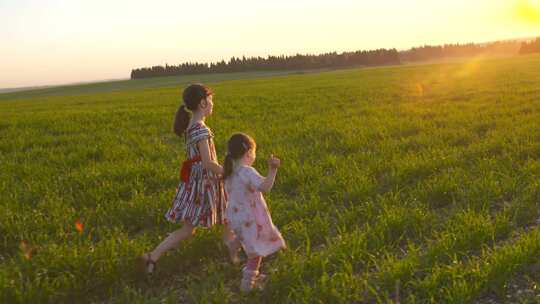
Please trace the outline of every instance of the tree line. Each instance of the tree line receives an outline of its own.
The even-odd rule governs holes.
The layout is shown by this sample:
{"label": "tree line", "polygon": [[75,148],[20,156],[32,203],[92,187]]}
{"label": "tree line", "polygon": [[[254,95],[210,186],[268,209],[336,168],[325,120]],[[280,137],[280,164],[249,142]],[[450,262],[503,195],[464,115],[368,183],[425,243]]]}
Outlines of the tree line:
{"label": "tree line", "polygon": [[401,64],[403,62],[425,61],[453,57],[462,57],[482,55],[506,55],[521,54],[540,51],[540,38],[532,42],[519,42],[514,40],[502,41],[480,44],[471,43],[463,44],[448,44],[436,46],[426,45],[399,52],[395,49],[383,49],[364,51],[345,52],[341,53],[333,52],[316,55],[308,54],[303,54],[260,57],[233,57],[227,61],[223,60],[210,63],[186,62],[176,65],[155,66],[132,69],[131,74],[131,79],[165,76],[173,76],[209,73],[222,73],[256,71],[283,70],[294,70],[372,66]]}
{"label": "tree line", "polygon": [[521,45],[521,47],[519,53],[522,54],[527,54],[540,52],[540,38],[537,38],[536,40],[529,42],[523,42]]}
{"label": "tree line", "polygon": [[466,57],[484,55],[513,55],[518,53],[521,44],[517,41],[498,41],[489,43],[481,44],[470,43],[462,44],[448,44],[436,46],[427,45],[420,47],[414,47],[409,50],[400,52],[400,58],[403,62],[420,61],[432,60],[436,59],[458,57]]}
{"label": "tree line", "polygon": [[396,49],[379,49],[377,50],[349,52],[344,52],[340,54],[334,52],[317,55],[306,55],[298,54],[291,56],[287,56],[283,55],[279,56],[257,57],[233,57],[228,61],[223,60],[219,62],[207,63],[187,62],[176,65],[155,66],[133,69],[131,72],[131,78],[135,79],[151,77],[207,73],[220,73],[254,71],[285,70],[320,69],[321,68],[335,68],[357,66],[370,66],[400,64],[399,54]]}

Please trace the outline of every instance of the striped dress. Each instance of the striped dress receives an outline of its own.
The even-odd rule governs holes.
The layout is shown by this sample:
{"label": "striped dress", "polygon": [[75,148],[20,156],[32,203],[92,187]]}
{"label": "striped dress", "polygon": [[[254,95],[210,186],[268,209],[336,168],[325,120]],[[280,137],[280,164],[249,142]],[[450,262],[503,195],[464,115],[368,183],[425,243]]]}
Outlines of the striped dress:
{"label": "striped dress", "polygon": [[[181,180],[171,207],[165,215],[166,219],[174,224],[183,221],[189,221],[193,226],[206,227],[210,227],[216,224],[225,224],[225,215],[226,201],[223,183],[221,179],[209,170],[204,169],[201,160],[193,163],[189,177],[189,181],[186,183]],[[188,128],[185,133],[187,159],[192,159],[196,157],[200,157],[200,153],[197,143],[202,140],[208,140],[211,160],[217,160],[212,131],[202,123],[196,123]]]}

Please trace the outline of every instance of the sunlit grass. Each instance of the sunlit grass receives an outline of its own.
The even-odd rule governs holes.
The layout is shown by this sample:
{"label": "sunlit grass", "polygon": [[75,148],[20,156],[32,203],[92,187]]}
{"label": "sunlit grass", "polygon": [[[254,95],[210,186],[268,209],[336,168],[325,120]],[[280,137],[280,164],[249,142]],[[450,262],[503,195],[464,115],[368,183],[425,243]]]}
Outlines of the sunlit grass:
{"label": "sunlit grass", "polygon": [[163,218],[178,182],[178,167],[183,159],[183,142],[171,133],[171,120],[179,101],[179,86],[170,86],[64,96],[49,96],[0,101],[0,303],[75,302],[147,303],[202,302],[322,303],[387,302],[399,300],[403,303],[467,303],[487,296],[504,300],[508,282],[540,262],[540,239],[537,220],[540,216],[540,90],[540,55],[492,60],[478,58],[468,62],[353,70],[214,83],[216,114],[207,122],[215,131],[218,154],[223,157],[226,138],[233,132],[245,131],[257,139],[259,156],[255,167],[266,173],[264,156],[273,153],[283,160],[274,190],[266,196],[275,222],[285,236],[289,249],[263,262],[263,271],[271,274],[266,290],[247,297],[239,294],[240,267],[229,265],[218,229],[200,230],[196,236],[159,261],[157,273],[150,281],[135,274],[133,258],[156,244],[176,227]]}

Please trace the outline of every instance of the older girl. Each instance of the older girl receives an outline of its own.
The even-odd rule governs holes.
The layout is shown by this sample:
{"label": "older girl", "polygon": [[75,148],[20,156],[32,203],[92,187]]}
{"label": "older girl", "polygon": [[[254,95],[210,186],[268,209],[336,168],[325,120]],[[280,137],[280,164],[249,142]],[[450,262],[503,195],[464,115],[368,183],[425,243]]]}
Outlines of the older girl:
{"label": "older girl", "polygon": [[[196,227],[209,228],[216,224],[225,224],[225,215],[226,201],[223,184],[221,177],[224,169],[218,164],[213,139],[213,133],[205,123],[205,118],[211,115],[213,108],[212,91],[206,86],[199,84],[192,84],[183,91],[183,103],[176,113],[174,124],[174,132],[179,136],[184,136],[186,145],[186,159],[183,163],[181,171],[181,180],[171,206],[165,215],[166,219],[173,223],[182,223],[182,227],[173,232],[158,245],[154,250],[143,255],[140,259],[147,273],[153,273],[157,260],[167,251],[178,246],[180,242],[193,235]],[[228,247],[231,258],[234,263],[238,262],[237,252],[240,246],[233,233],[225,226],[223,232],[223,239]]]}

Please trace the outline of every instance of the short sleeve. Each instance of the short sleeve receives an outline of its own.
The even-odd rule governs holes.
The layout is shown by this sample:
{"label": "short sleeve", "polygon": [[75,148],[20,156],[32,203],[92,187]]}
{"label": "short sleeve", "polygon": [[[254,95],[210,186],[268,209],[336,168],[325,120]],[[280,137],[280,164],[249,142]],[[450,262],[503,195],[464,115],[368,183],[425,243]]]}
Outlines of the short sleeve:
{"label": "short sleeve", "polygon": [[253,167],[244,167],[241,174],[244,180],[252,187],[258,190],[260,186],[264,180],[264,177],[259,174]]}
{"label": "short sleeve", "polygon": [[191,144],[195,144],[200,141],[208,139],[213,137],[213,134],[209,128],[205,126],[201,126],[192,130],[190,134],[190,138],[189,143]]}

